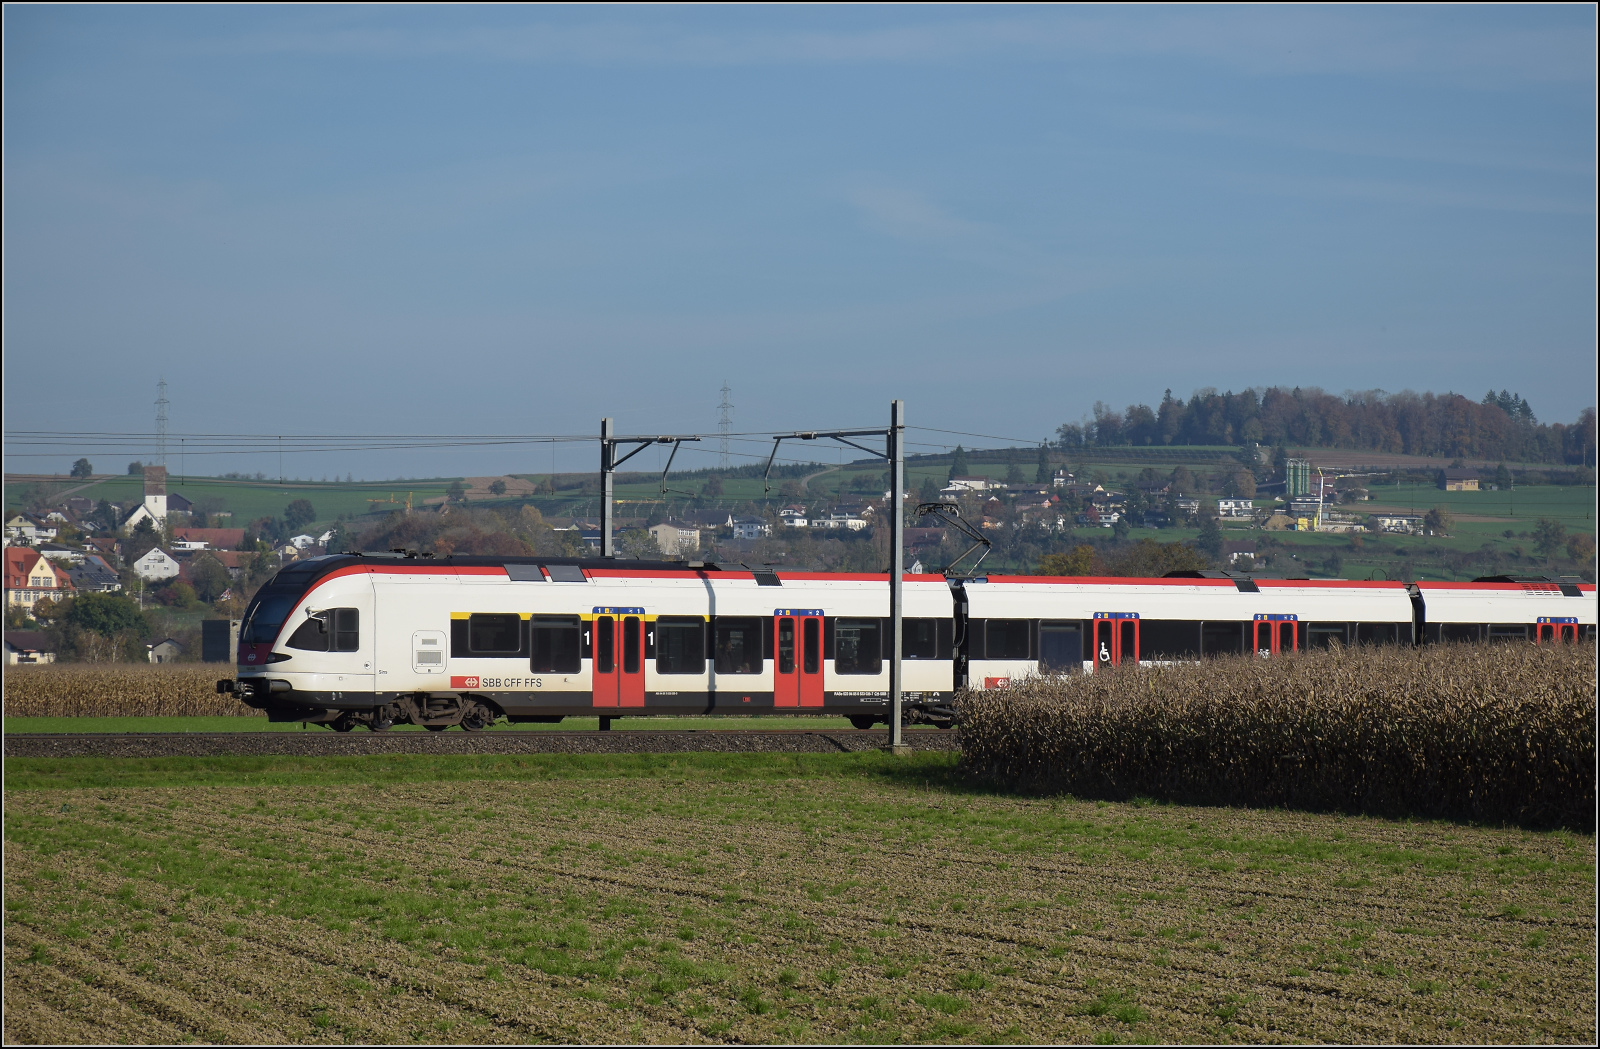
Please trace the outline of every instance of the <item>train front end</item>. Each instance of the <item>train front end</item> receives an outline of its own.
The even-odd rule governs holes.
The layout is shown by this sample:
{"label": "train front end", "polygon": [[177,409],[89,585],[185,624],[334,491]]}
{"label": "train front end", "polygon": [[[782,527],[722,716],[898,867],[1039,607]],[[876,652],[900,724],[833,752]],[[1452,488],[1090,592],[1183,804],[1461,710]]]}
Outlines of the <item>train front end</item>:
{"label": "train front end", "polygon": [[248,705],[264,711],[271,721],[328,724],[345,729],[362,722],[382,729],[388,720],[375,683],[373,629],[375,620],[370,577],[354,556],[330,555],[288,565],[256,593],[244,616],[240,630],[235,680],[218,682],[218,692],[231,692]]}

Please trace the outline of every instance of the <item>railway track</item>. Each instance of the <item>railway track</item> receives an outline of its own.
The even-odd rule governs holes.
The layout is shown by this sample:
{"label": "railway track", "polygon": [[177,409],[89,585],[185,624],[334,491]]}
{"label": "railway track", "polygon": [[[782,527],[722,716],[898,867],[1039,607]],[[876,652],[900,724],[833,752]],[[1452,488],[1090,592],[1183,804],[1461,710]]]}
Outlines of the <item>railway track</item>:
{"label": "railway track", "polygon": [[[420,732],[353,733],[272,731],[222,733],[68,734],[13,734],[3,737],[6,758],[278,756],[357,756],[371,754],[450,754],[475,755],[566,753],[576,754],[721,752],[726,753],[845,753],[881,749],[889,744],[888,730],[740,729],[653,730],[634,729],[612,731],[538,730],[428,733]],[[903,740],[915,750],[957,750],[957,733],[932,729],[906,730]]]}

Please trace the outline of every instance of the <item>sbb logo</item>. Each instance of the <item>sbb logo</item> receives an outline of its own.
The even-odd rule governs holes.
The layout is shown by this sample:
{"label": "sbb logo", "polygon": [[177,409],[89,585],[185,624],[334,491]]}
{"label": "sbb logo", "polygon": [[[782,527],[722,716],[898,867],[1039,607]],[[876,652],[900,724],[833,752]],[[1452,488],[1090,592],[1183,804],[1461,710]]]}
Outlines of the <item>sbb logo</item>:
{"label": "sbb logo", "polygon": [[452,688],[462,688],[469,689],[481,687],[480,682],[480,676],[454,676],[450,679]]}

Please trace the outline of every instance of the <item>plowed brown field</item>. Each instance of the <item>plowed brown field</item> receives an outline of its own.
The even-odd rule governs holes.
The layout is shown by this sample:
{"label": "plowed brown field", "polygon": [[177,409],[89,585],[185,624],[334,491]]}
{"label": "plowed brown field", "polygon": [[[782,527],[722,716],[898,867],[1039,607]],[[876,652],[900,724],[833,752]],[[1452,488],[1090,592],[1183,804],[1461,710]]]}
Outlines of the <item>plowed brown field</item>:
{"label": "plowed brown field", "polygon": [[6,816],[5,1041],[26,1042],[994,1041],[1282,1041],[1577,1042],[1595,1039],[1594,841],[1587,836],[1258,811],[1094,803],[955,793],[853,777],[752,781],[665,778],[336,787],[117,789],[9,792]]}

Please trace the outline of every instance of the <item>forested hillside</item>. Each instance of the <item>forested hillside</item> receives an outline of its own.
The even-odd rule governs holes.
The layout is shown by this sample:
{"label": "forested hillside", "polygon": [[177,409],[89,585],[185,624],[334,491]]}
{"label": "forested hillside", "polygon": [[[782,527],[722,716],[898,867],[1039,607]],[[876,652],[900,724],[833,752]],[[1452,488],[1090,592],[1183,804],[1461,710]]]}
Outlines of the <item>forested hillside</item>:
{"label": "forested hillside", "polygon": [[1226,445],[1256,442],[1268,445],[1302,445],[1373,450],[1393,453],[1594,466],[1596,461],[1596,410],[1584,409],[1575,423],[1539,423],[1530,405],[1517,394],[1492,391],[1478,403],[1458,394],[1369,391],[1336,396],[1315,388],[1270,388],[1221,393],[1209,388],[1195,392],[1187,402],[1166,392],[1157,409],[1139,403],[1119,412],[1097,401],[1092,421],[1058,427],[1062,447],[1134,445]]}

